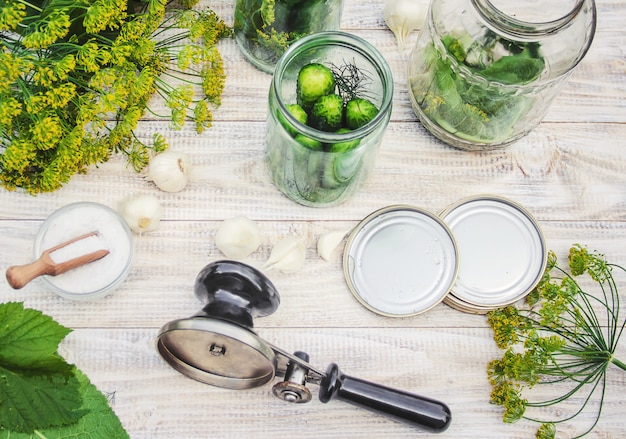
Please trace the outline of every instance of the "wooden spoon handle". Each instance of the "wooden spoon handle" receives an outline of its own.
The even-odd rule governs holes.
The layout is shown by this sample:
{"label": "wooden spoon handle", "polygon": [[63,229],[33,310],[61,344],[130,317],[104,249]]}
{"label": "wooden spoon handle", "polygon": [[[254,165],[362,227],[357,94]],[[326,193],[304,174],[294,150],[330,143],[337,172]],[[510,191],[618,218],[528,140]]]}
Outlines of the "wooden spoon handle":
{"label": "wooden spoon handle", "polygon": [[6,278],[10,286],[15,289],[19,289],[23,287],[32,280],[41,275],[54,273],[54,266],[50,263],[41,258],[29,264],[14,266],[10,266],[6,271]]}
{"label": "wooden spoon handle", "polygon": [[23,265],[9,267],[6,272],[6,277],[10,286],[15,289],[20,289],[32,280],[41,275],[46,275],[55,276],[102,258],[110,253],[105,249],[101,249],[88,254],[82,255],[61,263],[54,263],[49,255],[50,250],[45,251],[39,259],[31,263]]}

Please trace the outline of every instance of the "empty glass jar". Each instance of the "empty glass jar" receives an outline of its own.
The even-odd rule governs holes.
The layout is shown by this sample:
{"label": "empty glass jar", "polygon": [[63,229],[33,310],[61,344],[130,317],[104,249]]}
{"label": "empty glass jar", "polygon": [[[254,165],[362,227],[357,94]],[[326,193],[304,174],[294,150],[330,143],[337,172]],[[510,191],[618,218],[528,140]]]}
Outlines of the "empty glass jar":
{"label": "empty glass jar", "polygon": [[413,108],[423,125],[434,135],[450,145],[467,150],[483,150],[506,146],[530,132],[543,118],[571,71],[584,57],[593,39],[596,22],[596,8],[593,0],[563,0],[549,2],[530,0],[432,0],[426,22],[409,59],[409,92]]}

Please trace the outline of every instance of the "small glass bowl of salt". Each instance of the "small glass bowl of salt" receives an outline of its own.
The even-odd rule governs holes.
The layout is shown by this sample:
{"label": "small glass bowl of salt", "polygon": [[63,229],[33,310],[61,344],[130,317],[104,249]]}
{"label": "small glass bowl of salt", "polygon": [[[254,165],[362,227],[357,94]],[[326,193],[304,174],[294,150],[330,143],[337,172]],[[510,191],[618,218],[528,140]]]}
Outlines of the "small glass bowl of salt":
{"label": "small glass bowl of salt", "polygon": [[54,262],[60,263],[97,250],[104,249],[110,251],[105,257],[56,276],[41,276],[42,280],[50,290],[63,297],[78,300],[94,299],[103,297],[117,288],[126,278],[131,268],[134,254],[132,233],[124,219],[112,208],[96,202],[77,202],[65,206],[53,212],[42,224],[37,234],[34,245],[34,258],[39,258],[42,252],[59,244],[86,233],[97,232],[92,236],[82,239],[52,252],[50,256]]}

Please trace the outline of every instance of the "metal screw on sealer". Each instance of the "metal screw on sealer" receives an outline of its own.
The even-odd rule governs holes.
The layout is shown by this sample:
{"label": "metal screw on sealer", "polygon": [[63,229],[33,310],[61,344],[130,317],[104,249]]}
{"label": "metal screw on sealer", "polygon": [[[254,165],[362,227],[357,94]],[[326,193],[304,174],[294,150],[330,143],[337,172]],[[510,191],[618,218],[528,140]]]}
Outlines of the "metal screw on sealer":
{"label": "metal screw on sealer", "polygon": [[292,354],[261,339],[253,330],[253,317],[266,316],[275,311],[280,301],[278,293],[273,285],[264,275],[254,268],[236,261],[218,261],[208,265],[197,275],[194,294],[204,303],[203,309],[190,318],[171,321],[161,328],[156,343],[157,350],[167,363],[181,373],[199,381],[216,386],[233,389],[248,389],[268,383],[276,377],[285,378],[273,386],[273,394],[284,401],[296,403],[308,403],[313,397],[306,384],[319,385],[319,401],[326,403],[333,399],[342,400],[432,432],[444,432],[451,423],[451,412],[444,403],[430,398],[373,383],[344,374],[336,364],[331,363],[324,372],[310,364],[308,354],[298,351]]}

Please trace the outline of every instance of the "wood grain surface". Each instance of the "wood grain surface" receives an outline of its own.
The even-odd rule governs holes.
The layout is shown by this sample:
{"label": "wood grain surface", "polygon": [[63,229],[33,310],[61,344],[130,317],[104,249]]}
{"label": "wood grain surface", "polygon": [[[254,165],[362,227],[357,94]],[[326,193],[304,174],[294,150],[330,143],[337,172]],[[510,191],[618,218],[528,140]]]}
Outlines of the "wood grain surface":
{"label": "wood grain surface", "polygon": [[[399,438],[410,437],[473,438],[534,438],[535,423],[503,424],[500,408],[489,403],[490,386],[485,373],[487,363],[499,355],[484,316],[463,313],[442,304],[419,316],[389,319],[366,310],[351,294],[344,281],[340,248],[329,262],[321,259],[316,252],[316,239],[326,231],[350,228],[374,210],[393,204],[409,204],[437,213],[455,201],[484,193],[505,196],[527,207],[541,225],[548,247],[564,259],[571,244],[578,243],[603,253],[612,262],[626,265],[626,1],[598,0],[598,28],[590,52],[569,79],[543,122],[527,136],[504,150],[474,153],[454,149],[433,138],[418,122],[410,106],[407,88],[407,58],[417,33],[411,33],[406,51],[401,53],[382,17],[383,0],[346,0],[341,28],[365,38],[381,51],[392,68],[395,88],[392,117],[371,177],[353,199],[337,207],[322,209],[302,207],[284,197],[272,184],[263,161],[263,140],[270,78],[244,60],[233,39],[219,43],[226,63],[227,85],[212,128],[198,136],[191,125],[175,132],[167,121],[145,118],[136,134],[147,140],[157,131],[168,138],[171,149],[188,152],[194,169],[192,180],[183,193],[164,193],[128,167],[120,156],[75,177],[59,191],[35,196],[0,189],[0,268],[31,262],[35,233],[49,214],[68,203],[91,200],[113,207],[130,194],[152,194],[161,201],[165,215],[159,230],[135,237],[135,257],[132,272],[120,288],[106,298],[91,302],[71,301],[52,294],[39,279],[16,292],[0,279],[1,301],[22,301],[74,330],[61,345],[61,353],[85,372],[99,389],[110,395],[112,406],[133,439],[257,438]],[[335,361],[349,375],[442,400],[452,408],[453,423],[445,433],[434,435],[339,401],[322,404],[315,396],[309,404],[288,404],[272,396],[271,385],[243,391],[221,389],[196,382],[172,370],[155,352],[155,338],[161,326],[172,320],[191,316],[201,308],[193,293],[194,278],[204,265],[223,258],[213,239],[222,220],[242,214],[256,221],[264,235],[261,247],[244,262],[260,268],[268,258],[273,244],[287,235],[305,236],[308,247],[305,268],[295,273],[267,272],[281,294],[281,305],[274,314],[255,320],[256,332],[267,341],[288,351],[305,350],[320,369]],[[608,386],[602,418],[590,438],[626,438],[626,373],[613,367],[608,370]],[[588,413],[559,427],[563,439],[585,430],[594,417]],[[232,24],[233,0],[200,1]],[[626,340],[622,340],[616,357],[626,360]],[[622,278],[621,299],[626,303],[626,281]],[[561,416],[565,411],[545,410]]]}

